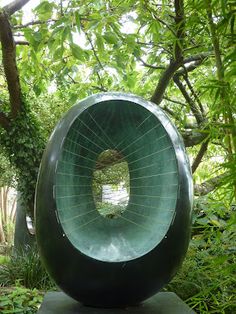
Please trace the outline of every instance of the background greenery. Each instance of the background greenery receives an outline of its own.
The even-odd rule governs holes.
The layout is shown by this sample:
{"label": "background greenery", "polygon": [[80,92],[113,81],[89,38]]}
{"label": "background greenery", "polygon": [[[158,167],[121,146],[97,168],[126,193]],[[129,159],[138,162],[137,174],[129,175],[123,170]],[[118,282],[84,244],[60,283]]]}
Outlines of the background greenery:
{"label": "background greenery", "polygon": [[[14,186],[22,193],[25,210],[33,217],[35,183],[42,153],[50,133],[60,117],[77,101],[96,92],[117,91],[130,92],[151,100],[165,110],[182,134],[191,162],[195,187],[194,221],[192,238],[189,251],[182,268],[167,288],[177,293],[198,313],[236,313],[235,256],[236,153],[236,104],[235,100],[236,50],[235,21],[236,4],[234,0],[186,0],[120,1],[116,0],[84,1],[73,0],[63,1],[42,0],[34,9],[30,21],[24,22],[21,6],[28,1],[18,0],[0,10],[0,57],[2,61],[0,67],[0,186]],[[17,281],[17,290],[3,290],[10,297],[0,296],[0,300],[30,299],[34,292],[22,293],[22,284],[27,285],[19,270],[11,277],[12,271],[18,264],[22,270],[27,264],[26,260],[32,261],[30,256],[24,258],[14,264],[14,258],[1,257],[0,276],[4,276],[6,285],[14,285]],[[12,310],[10,305],[0,303],[0,309]],[[107,170],[102,170],[98,176],[103,177]],[[1,232],[6,232],[6,225]],[[51,289],[51,283],[46,289]]]}

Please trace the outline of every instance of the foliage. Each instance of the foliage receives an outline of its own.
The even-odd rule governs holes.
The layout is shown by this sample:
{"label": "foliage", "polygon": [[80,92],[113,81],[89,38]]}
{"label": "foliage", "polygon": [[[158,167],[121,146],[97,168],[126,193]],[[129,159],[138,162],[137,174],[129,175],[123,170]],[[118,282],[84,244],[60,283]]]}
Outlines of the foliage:
{"label": "foliage", "polygon": [[21,285],[27,288],[32,289],[34,288],[44,290],[48,289],[53,287],[54,285],[45,270],[44,266],[43,266],[36,248],[26,251],[18,252],[11,255],[9,262],[3,265],[0,265],[0,281],[2,286],[10,286],[14,285],[17,280]]}
{"label": "foliage", "polygon": [[[115,189],[122,184],[129,192],[129,172],[127,164],[127,162],[120,162],[107,166],[105,166],[101,169],[96,169],[93,173],[93,194],[95,198],[97,201],[101,201],[102,195],[102,187],[105,185],[110,185]],[[99,155],[97,162],[101,161],[100,156]]]}
{"label": "foliage", "polygon": [[[206,199],[199,199],[195,207],[193,238],[188,256],[182,269],[169,286],[178,293],[183,292],[182,297],[200,313],[233,313],[235,300],[231,289],[235,289],[235,249],[229,241],[235,241],[235,215],[232,209],[236,192],[236,128],[235,124],[236,98],[235,2],[231,0],[215,1],[211,0],[141,1],[79,1],[44,0],[34,10],[33,22],[23,23],[21,11],[11,15],[11,28],[16,44],[16,59],[18,72],[24,101],[18,116],[13,114],[18,104],[12,103],[8,98],[9,82],[5,77],[4,40],[1,40],[1,56],[4,64],[0,66],[0,118],[2,146],[5,150],[4,161],[0,166],[4,173],[11,165],[26,201],[30,203],[32,213],[35,182],[41,156],[45,142],[57,120],[75,101],[96,92],[116,91],[131,92],[152,100],[167,112],[182,134],[190,155],[195,183],[204,186],[202,194],[210,194]],[[98,179],[103,178],[106,170],[97,172]],[[4,20],[0,10],[0,22]],[[220,185],[218,191],[210,192]],[[223,178],[218,175],[226,174]]]}
{"label": "foliage", "polygon": [[108,218],[118,218],[125,210],[126,206],[124,205],[116,205],[106,202],[97,202],[96,207],[96,208],[101,215]]}
{"label": "foliage", "polygon": [[0,292],[0,310],[2,314],[13,313],[29,314],[36,313],[42,301],[42,292],[41,292],[36,289],[31,290],[26,288],[22,286],[19,283],[15,286],[17,287],[5,289]]}
{"label": "foliage", "polygon": [[235,244],[236,234],[236,212],[231,213],[231,209],[226,207],[218,201],[212,207],[205,199],[198,202],[196,210],[197,214],[194,219],[193,232],[193,237],[191,241],[189,250],[185,260],[180,270],[177,275],[167,287],[168,290],[176,292],[192,308],[198,313],[202,314],[207,313],[230,314],[235,312],[236,308],[236,248]]}
{"label": "foliage", "polygon": [[25,96],[26,102],[30,105],[34,119],[36,119],[36,123],[38,126],[39,130],[42,135],[43,139],[48,139],[52,131],[65,112],[71,107],[71,103],[69,99],[70,95],[67,90],[62,89],[58,89],[53,93],[42,93],[37,96],[32,90]]}
{"label": "foliage", "polygon": [[9,160],[16,170],[18,181],[17,189],[23,194],[24,205],[33,207],[34,192],[37,178],[38,169],[45,141],[41,134],[40,127],[35,117],[25,105],[24,109],[12,122],[11,130],[7,132],[3,131],[1,137],[1,142],[4,147],[6,155],[7,155]]}
{"label": "foliage", "polygon": [[7,264],[9,261],[9,257],[5,255],[0,255],[0,265],[3,264]]}
{"label": "foliage", "polygon": [[16,184],[15,179],[15,172],[14,168],[11,164],[8,159],[3,153],[3,148],[0,144],[0,174],[1,172],[0,181],[0,187],[7,186],[15,187]]}
{"label": "foliage", "polygon": [[[16,42],[16,59],[23,98],[22,113],[16,118],[17,124],[10,119],[10,128],[6,130],[4,146],[11,165],[17,169],[18,179],[27,202],[32,202],[36,175],[45,141],[59,117],[77,100],[96,92],[105,91],[118,91],[131,92],[153,100],[169,114],[181,132],[187,146],[195,146],[191,151],[197,181],[202,181],[197,169],[207,151],[215,155],[219,150],[221,155],[219,172],[229,171],[226,183],[235,195],[235,121],[235,58],[235,7],[230,0],[216,1],[207,1],[179,0],[172,3],[155,1],[151,2],[130,0],[123,3],[117,0],[96,2],[86,1],[79,3],[75,1],[66,2],[46,0],[33,9],[33,22],[24,23],[21,12],[17,12],[11,16],[12,31]],[[8,82],[0,72],[1,110],[2,116],[6,118],[16,104],[9,103],[6,89]],[[203,174],[206,179],[211,178],[214,174],[210,171]],[[4,64],[4,41],[2,40],[2,55]],[[177,8],[178,4],[182,8],[181,15]],[[180,64],[175,68],[171,65],[175,62]],[[179,18],[183,21],[176,23]]]}

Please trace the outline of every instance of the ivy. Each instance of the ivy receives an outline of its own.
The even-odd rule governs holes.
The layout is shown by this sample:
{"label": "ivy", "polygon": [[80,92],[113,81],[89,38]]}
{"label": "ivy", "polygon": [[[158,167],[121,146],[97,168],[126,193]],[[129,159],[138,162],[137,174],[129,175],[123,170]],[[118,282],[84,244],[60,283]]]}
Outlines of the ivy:
{"label": "ivy", "polygon": [[25,102],[23,102],[23,108],[16,118],[11,120],[10,128],[7,132],[3,131],[0,144],[4,147],[4,151],[10,162],[16,170],[16,174],[18,183],[18,189],[22,194],[23,203],[28,209],[30,215],[33,216],[33,211],[34,193],[37,179],[37,175],[40,162],[45,144],[45,140],[41,129],[37,120]]}

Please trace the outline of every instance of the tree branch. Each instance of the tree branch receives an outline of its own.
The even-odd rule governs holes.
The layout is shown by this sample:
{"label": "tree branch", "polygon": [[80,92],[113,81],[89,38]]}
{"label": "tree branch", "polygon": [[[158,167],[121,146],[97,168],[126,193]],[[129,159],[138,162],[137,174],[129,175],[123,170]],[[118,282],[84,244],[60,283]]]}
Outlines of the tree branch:
{"label": "tree branch", "polygon": [[184,59],[183,62],[184,64],[196,61],[202,60],[202,61],[208,57],[211,56],[213,56],[213,53],[211,52],[205,52],[195,55],[189,57]]}
{"label": "tree branch", "polygon": [[94,55],[101,69],[105,69],[104,68],[98,56],[94,46],[92,40],[86,31],[85,34],[89,42]]}
{"label": "tree branch", "polygon": [[194,70],[203,63],[203,60],[198,60],[194,62],[193,62],[188,65],[185,66],[177,71],[175,72],[179,75],[183,75]]}
{"label": "tree branch", "polygon": [[[92,40],[86,31],[84,31],[85,35],[86,35],[87,39],[89,42],[94,55],[97,61],[100,68],[100,69],[104,70],[104,68],[101,62],[94,46]],[[101,89],[104,90],[105,90],[104,85],[103,87],[102,79],[100,75],[99,71],[96,71],[96,74],[101,85]]]}
{"label": "tree branch", "polygon": [[199,144],[207,138],[208,134],[207,132],[198,132],[194,129],[190,131],[182,131],[181,134],[183,138],[185,146],[188,147],[192,147],[198,144]]}
{"label": "tree branch", "polygon": [[179,77],[179,75],[174,75],[173,79],[174,79],[175,84],[177,85],[181,92],[184,97],[189,105],[192,112],[199,126],[203,122],[204,120],[204,119],[201,113],[196,106],[194,102],[189,95],[186,90],[184,86],[180,80]]}
{"label": "tree branch", "polygon": [[59,20],[55,19],[49,19],[45,21],[36,20],[36,21],[27,22],[29,23],[14,26],[13,29],[21,29],[25,28],[29,26],[38,25],[46,24],[52,22],[56,22]]}
{"label": "tree branch", "polygon": [[170,25],[163,20],[159,18],[156,14],[153,14],[155,18],[157,21],[165,26],[167,26],[165,27],[171,31],[173,35],[176,35],[174,29],[172,29]]}
{"label": "tree branch", "polygon": [[[200,100],[194,90],[192,86],[188,77],[188,72],[192,71],[202,64],[205,58],[206,58],[205,54],[203,55],[199,55],[193,56],[195,57],[191,59],[191,63],[189,65],[185,66],[177,71],[176,72],[174,76],[174,81],[180,90],[186,101],[189,105],[191,110],[193,113],[198,124],[199,125],[203,123],[206,119],[205,114],[205,112]],[[185,81],[195,100],[195,101],[191,98],[186,89],[184,85],[181,83],[180,78],[181,74],[182,75]],[[192,60],[196,58],[196,61],[192,61]],[[196,100],[196,105],[195,103]]]}
{"label": "tree branch", "polygon": [[29,42],[27,41],[15,41],[15,45],[25,45],[29,46]]}
{"label": "tree branch", "polygon": [[209,142],[209,138],[208,140],[204,141],[201,146],[196,157],[195,158],[194,162],[193,160],[192,169],[192,173],[194,173],[200,164],[205,153],[206,153],[208,146]]}
{"label": "tree branch", "polygon": [[16,64],[16,53],[15,44],[13,36],[7,14],[4,12],[0,12],[0,38],[2,46],[2,58],[4,69],[5,74],[8,87],[10,99],[11,111],[12,116],[15,117],[20,110],[22,105],[20,84],[18,72]]}
{"label": "tree branch", "polygon": [[13,14],[17,11],[21,9],[25,4],[29,2],[29,0],[16,0],[7,5],[3,8],[4,10],[9,16]]}
{"label": "tree branch", "polygon": [[164,99],[170,102],[181,105],[181,106],[185,106],[186,104],[177,100],[169,98],[170,97],[164,96],[163,95],[163,99]]}
{"label": "tree branch", "polygon": [[151,101],[157,104],[158,105],[160,104],[163,98],[166,89],[168,85],[174,74],[181,65],[182,65],[183,59],[182,51],[184,35],[184,7],[183,0],[176,0],[174,1],[175,7],[175,22],[176,36],[176,40],[174,46],[174,60],[171,60],[168,67],[164,71],[161,76],[152,97],[151,96]]}
{"label": "tree branch", "polygon": [[171,61],[169,65],[163,73],[162,73],[157,85],[157,86],[150,100],[158,105],[160,104],[163,98],[163,96],[169,83],[177,69],[180,67],[181,63],[182,62],[176,61]]}
{"label": "tree branch", "polygon": [[103,87],[97,86],[92,86],[93,88],[102,92],[107,92],[108,90]]}
{"label": "tree branch", "polygon": [[203,116],[203,117],[205,116],[205,112],[202,104],[198,96],[194,90],[192,85],[188,77],[188,74],[187,74],[183,76],[185,81],[186,81],[187,84],[190,91],[191,91],[192,95],[195,99],[195,100],[198,105]]}
{"label": "tree branch", "polygon": [[156,19],[159,23],[164,25],[167,29],[169,29],[174,36],[176,36],[175,30],[166,22],[163,19],[159,18],[152,8],[148,5],[148,2],[146,2],[146,8],[148,12],[149,10],[150,15]]}
{"label": "tree branch", "polygon": [[181,121],[181,118],[178,113],[175,112],[169,108],[165,105],[162,107],[162,109],[175,119],[178,121]]}
{"label": "tree branch", "polygon": [[154,69],[158,70],[156,69],[165,69],[165,67],[163,66],[157,66],[146,63],[143,59],[139,57],[139,58],[136,59],[141,62],[143,66]]}
{"label": "tree branch", "polygon": [[221,185],[222,185],[222,180],[228,176],[229,174],[230,173],[226,172],[208,180],[207,180],[201,184],[195,184],[194,187],[194,194],[198,196],[201,196],[206,195]]}
{"label": "tree branch", "polygon": [[161,42],[155,43],[152,41],[146,42],[142,42],[138,40],[135,42],[140,45],[145,46],[157,47],[161,49],[170,55],[172,55],[172,52],[168,49],[165,47],[164,48],[164,43]]}

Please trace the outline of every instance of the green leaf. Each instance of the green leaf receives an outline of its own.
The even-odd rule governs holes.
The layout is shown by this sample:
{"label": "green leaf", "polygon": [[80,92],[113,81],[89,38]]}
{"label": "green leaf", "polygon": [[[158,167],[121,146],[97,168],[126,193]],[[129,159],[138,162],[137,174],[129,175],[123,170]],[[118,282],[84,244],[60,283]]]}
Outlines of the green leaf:
{"label": "green leaf", "polygon": [[103,38],[100,34],[96,34],[96,45],[99,52],[102,53],[104,50],[104,45]]}
{"label": "green leaf", "polygon": [[160,37],[160,25],[158,21],[154,20],[150,23],[150,27],[149,29],[150,33],[152,33],[153,40],[155,41],[159,41]]}
{"label": "green leaf", "polygon": [[64,27],[62,26],[57,26],[59,27],[55,27],[53,30],[52,35],[51,33],[51,38],[54,38],[56,36],[54,35],[58,35],[56,34],[61,32],[61,34],[64,30]]}
{"label": "green leaf", "polygon": [[123,56],[124,55],[119,54],[118,53],[115,57],[117,64],[118,68],[123,69],[126,67],[125,60]]}
{"label": "green leaf", "polygon": [[33,32],[33,37],[35,41],[40,42],[42,41],[42,35],[39,31],[34,33]]}
{"label": "green leaf", "polygon": [[226,9],[227,1],[225,0],[221,0],[221,6],[223,15],[226,16]]}
{"label": "green leaf", "polygon": [[39,61],[38,62],[38,57],[34,50],[31,50],[31,56],[35,66],[37,65]]}
{"label": "green leaf", "polygon": [[71,49],[72,53],[73,56],[77,59],[81,61],[84,61],[85,59],[85,51],[79,46],[75,44],[70,44]]}
{"label": "green leaf", "polygon": [[48,20],[52,15],[53,9],[55,6],[55,4],[47,1],[43,1],[33,10],[36,12],[37,12],[40,18],[40,20]]}
{"label": "green leaf", "polygon": [[69,38],[71,33],[71,28],[68,26],[66,26],[63,31],[62,34],[61,38],[62,40],[63,43],[66,39],[67,38]]}
{"label": "green leaf", "polygon": [[39,45],[41,42],[42,38],[42,34],[39,32],[33,32],[33,30],[29,29],[25,29],[24,31],[24,35],[27,41],[28,40],[30,44],[30,45],[35,51],[37,50]]}
{"label": "green leaf", "polygon": [[140,48],[141,47],[137,45],[134,47],[133,54],[136,58],[139,58],[141,56],[141,52],[142,52]]}
{"label": "green leaf", "polygon": [[72,105],[76,103],[74,102],[76,102],[78,98],[78,94],[76,92],[75,94],[73,93],[70,97],[69,101]]}
{"label": "green leaf", "polygon": [[5,307],[3,306],[10,305],[11,304],[10,299],[9,301],[8,297],[3,297],[5,298],[1,301],[0,302],[0,307]]}
{"label": "green leaf", "polygon": [[126,39],[125,39],[128,45],[133,45],[131,46],[135,45],[135,42],[136,36],[132,34],[128,34],[126,37]]}
{"label": "green leaf", "polygon": [[112,44],[116,44],[118,40],[117,36],[113,33],[111,32],[106,32],[103,37],[104,37],[104,39],[108,42],[106,43]]}
{"label": "green leaf", "polygon": [[41,90],[39,86],[36,84],[33,86],[34,93],[35,91],[36,96],[39,96],[41,94]]}
{"label": "green leaf", "polygon": [[76,11],[75,14],[75,18],[77,30],[80,32],[81,24],[80,19],[80,15],[78,11]]}

